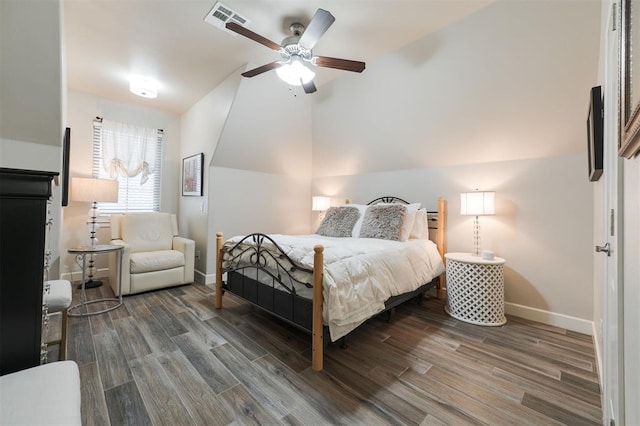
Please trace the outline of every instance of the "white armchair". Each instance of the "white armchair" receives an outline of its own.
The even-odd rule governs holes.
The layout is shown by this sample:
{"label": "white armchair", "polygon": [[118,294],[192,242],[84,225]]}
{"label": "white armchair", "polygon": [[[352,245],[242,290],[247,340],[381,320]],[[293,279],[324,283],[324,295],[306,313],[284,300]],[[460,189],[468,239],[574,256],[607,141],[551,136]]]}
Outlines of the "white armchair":
{"label": "white armchair", "polygon": [[[177,222],[175,215],[167,213],[128,213],[130,214],[111,214],[111,244],[123,246],[122,257],[122,294],[127,295],[181,284],[192,283],[194,279],[195,249],[195,241],[178,236]],[[109,266],[110,283],[116,295],[118,294],[118,254],[114,253],[110,256]]]}

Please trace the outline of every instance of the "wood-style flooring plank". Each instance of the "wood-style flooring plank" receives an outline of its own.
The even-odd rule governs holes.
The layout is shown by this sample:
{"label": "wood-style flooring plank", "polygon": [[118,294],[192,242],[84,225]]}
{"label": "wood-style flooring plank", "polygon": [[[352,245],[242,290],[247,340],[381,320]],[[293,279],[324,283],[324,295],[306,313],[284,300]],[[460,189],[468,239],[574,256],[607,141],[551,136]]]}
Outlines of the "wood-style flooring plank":
{"label": "wood-style flooring plank", "polygon": [[129,316],[113,321],[114,328],[117,332],[122,348],[127,360],[132,360],[143,357],[153,352],[152,349],[147,342],[144,335],[138,327],[138,322],[133,317]]}
{"label": "wood-style flooring plank", "polygon": [[422,406],[415,406],[398,396],[382,385],[374,381],[369,377],[361,376],[347,366],[335,361],[331,357],[327,357],[324,364],[327,371],[340,383],[352,392],[359,398],[377,406],[380,411],[386,415],[385,419],[390,422],[397,421],[405,423],[414,424],[420,423],[423,420],[427,413]]}
{"label": "wood-style flooring plank", "polygon": [[178,395],[182,400],[185,407],[189,412],[194,424],[199,425],[208,425],[213,423],[222,424],[230,424],[234,419],[233,413],[224,405],[220,402],[220,398],[215,395],[207,383],[180,350],[166,354],[158,357],[158,361],[169,378]]}
{"label": "wood-style flooring plank", "polygon": [[231,346],[227,344],[213,348],[211,351],[244,386],[274,417],[279,418],[286,416],[298,403],[298,395],[289,388],[283,387],[268,374],[268,370],[258,368],[254,363],[250,363],[242,354]]}
{"label": "wood-style flooring plank", "polygon": [[563,424],[570,425],[592,425],[597,426],[602,424],[601,421],[597,421],[591,418],[586,418],[576,413],[566,409],[553,402],[535,396],[525,392],[522,402],[523,405],[544,414],[546,416],[554,419]]}
{"label": "wood-style flooring plank", "polygon": [[163,304],[158,302],[156,298],[151,298],[146,303],[147,307],[155,319],[164,329],[170,337],[174,337],[188,332],[188,331]]}
{"label": "wood-style flooring plank", "polygon": [[68,322],[67,337],[67,355],[68,359],[73,360],[80,365],[96,362],[96,356],[94,348],[90,325],[88,319],[82,318],[85,320],[72,323],[71,321]]}
{"label": "wood-style flooring plank", "polygon": [[226,341],[242,353],[247,359],[252,361],[267,354],[267,351],[239,330],[220,317],[214,317],[204,322],[214,329],[216,333],[223,337]]}
{"label": "wood-style flooring plank", "polygon": [[202,321],[191,312],[189,311],[184,311],[175,315],[175,317],[181,322],[184,327],[197,336],[210,348],[218,346],[228,342],[222,337],[207,323]]}
{"label": "wood-style flooring plank", "polygon": [[184,406],[171,381],[164,372],[160,364],[154,355],[148,355],[148,356],[131,361],[130,367],[139,391],[153,424],[188,425],[192,424],[193,420],[187,410]]}
{"label": "wood-style flooring plank", "polygon": [[249,393],[243,385],[239,384],[218,395],[220,399],[227,409],[232,413],[235,420],[233,424],[244,425],[278,425],[283,424],[274,416],[258,401]]}
{"label": "wood-style flooring plank", "polygon": [[191,333],[186,333],[179,336],[172,338],[185,356],[211,388],[214,393],[218,394],[234,386],[238,383],[238,379],[231,373],[219,359],[210,352],[208,346],[203,342],[199,341],[197,337]]}
{"label": "wood-style flooring plank", "polygon": [[132,380],[131,372],[124,352],[121,346],[118,335],[116,331],[109,331],[93,336],[93,337],[100,374],[104,389],[107,390],[113,387],[123,384]]}
{"label": "wood-style flooring plank", "polygon": [[105,426],[110,424],[109,416],[106,403],[104,391],[97,363],[80,364],[79,369],[81,388],[80,390],[81,394],[82,407],[81,412],[82,424],[86,426]]}
{"label": "wood-style flooring plank", "polygon": [[135,382],[130,381],[109,389],[105,391],[105,397],[111,423],[113,425],[142,426],[153,425]]}

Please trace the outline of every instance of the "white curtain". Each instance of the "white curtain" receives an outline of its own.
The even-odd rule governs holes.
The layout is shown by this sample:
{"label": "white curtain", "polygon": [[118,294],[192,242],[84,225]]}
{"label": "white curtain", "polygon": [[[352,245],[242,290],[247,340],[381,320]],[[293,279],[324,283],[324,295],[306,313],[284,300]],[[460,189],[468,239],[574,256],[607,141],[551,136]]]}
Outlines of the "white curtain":
{"label": "white curtain", "polygon": [[141,176],[140,182],[142,186],[148,179],[149,175],[153,174],[156,169],[156,154],[158,134],[158,130],[102,119],[102,160],[104,169],[113,180],[119,176],[130,177]]}

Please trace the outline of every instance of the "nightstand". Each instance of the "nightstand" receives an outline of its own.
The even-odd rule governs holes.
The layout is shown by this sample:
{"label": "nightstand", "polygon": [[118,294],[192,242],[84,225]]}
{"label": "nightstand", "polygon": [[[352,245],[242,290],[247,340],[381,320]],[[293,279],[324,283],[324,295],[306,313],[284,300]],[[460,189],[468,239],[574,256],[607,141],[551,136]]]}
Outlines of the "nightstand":
{"label": "nightstand", "polygon": [[478,325],[491,326],[499,326],[506,323],[506,318],[504,314],[504,283],[503,266],[506,260],[496,256],[492,261],[467,253],[445,253],[446,265],[447,291],[448,302],[445,311],[453,317],[462,321]]}

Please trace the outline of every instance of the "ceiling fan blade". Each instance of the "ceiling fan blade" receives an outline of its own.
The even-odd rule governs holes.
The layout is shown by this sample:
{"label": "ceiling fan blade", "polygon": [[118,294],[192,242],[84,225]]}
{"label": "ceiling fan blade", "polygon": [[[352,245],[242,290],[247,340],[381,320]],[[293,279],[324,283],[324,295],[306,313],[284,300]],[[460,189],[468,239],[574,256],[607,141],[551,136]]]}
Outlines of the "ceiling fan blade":
{"label": "ceiling fan blade", "polygon": [[234,22],[229,22],[226,24],[226,28],[241,35],[242,35],[267,47],[278,52],[281,51],[281,46],[278,44],[248,29]]}
{"label": "ceiling fan blade", "polygon": [[310,50],[313,48],[320,38],[328,29],[332,25],[335,20],[334,16],[329,12],[322,9],[318,9],[312,18],[302,35],[298,43],[301,46]]}
{"label": "ceiling fan blade", "polygon": [[308,94],[314,93],[317,90],[313,80],[312,80],[307,83],[302,83],[303,88],[305,93]]}
{"label": "ceiling fan blade", "polygon": [[286,63],[284,62],[279,61],[275,61],[271,63],[269,63],[264,65],[247,71],[241,74],[242,76],[250,78],[268,71],[278,68]]}
{"label": "ceiling fan blade", "polygon": [[324,67],[331,68],[360,73],[365,69],[365,62],[344,59],[327,57],[321,56],[314,57],[312,62],[316,65],[320,67]]}

